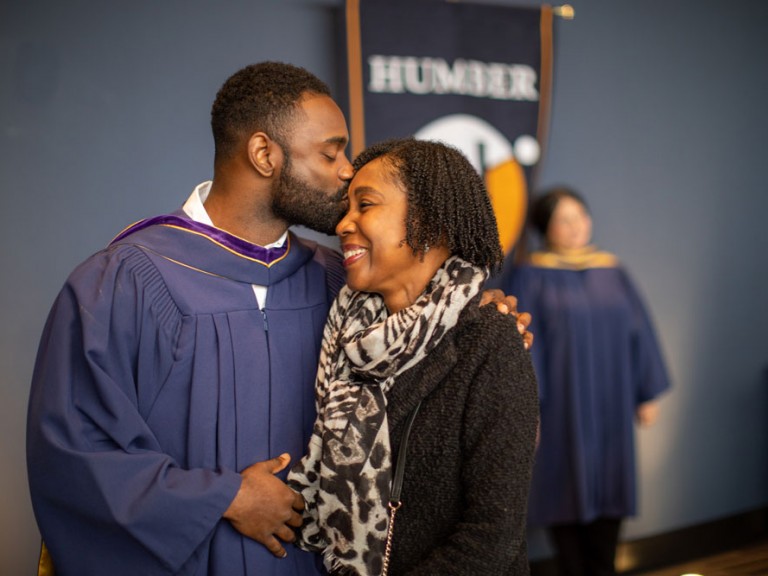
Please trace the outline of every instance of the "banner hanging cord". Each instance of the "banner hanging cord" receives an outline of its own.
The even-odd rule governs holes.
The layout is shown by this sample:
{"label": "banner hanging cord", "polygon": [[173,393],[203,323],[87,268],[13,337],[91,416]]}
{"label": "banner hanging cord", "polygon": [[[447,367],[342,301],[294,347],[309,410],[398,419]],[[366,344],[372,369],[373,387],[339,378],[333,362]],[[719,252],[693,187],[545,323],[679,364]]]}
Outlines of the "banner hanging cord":
{"label": "banner hanging cord", "polygon": [[[573,7],[569,4],[563,4],[565,5],[556,6],[552,7],[552,11],[553,15],[557,16],[565,20],[573,20],[575,17],[575,11]],[[458,3],[462,0],[446,0],[446,2],[451,3]]]}

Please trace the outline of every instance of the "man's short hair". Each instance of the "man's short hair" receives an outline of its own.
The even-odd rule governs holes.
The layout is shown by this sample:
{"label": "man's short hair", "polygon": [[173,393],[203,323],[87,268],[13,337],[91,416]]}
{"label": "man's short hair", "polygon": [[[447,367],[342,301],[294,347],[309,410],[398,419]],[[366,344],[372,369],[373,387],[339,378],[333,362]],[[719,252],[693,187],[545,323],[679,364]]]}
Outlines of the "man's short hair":
{"label": "man's short hair", "polygon": [[211,124],[215,146],[216,161],[231,157],[240,141],[261,130],[285,149],[292,127],[292,120],[298,103],[309,94],[331,96],[327,85],[305,69],[287,63],[267,61],[247,66],[228,78],[218,92],[211,110]]}

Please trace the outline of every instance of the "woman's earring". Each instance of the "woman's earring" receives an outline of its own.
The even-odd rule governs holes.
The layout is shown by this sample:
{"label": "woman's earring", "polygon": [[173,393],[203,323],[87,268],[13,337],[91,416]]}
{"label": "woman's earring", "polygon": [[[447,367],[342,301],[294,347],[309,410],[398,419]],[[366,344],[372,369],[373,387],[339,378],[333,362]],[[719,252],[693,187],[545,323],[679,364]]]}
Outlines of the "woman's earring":
{"label": "woman's earring", "polygon": [[424,246],[424,251],[423,249],[424,254],[428,253],[430,249],[430,247],[428,243],[425,243]]}

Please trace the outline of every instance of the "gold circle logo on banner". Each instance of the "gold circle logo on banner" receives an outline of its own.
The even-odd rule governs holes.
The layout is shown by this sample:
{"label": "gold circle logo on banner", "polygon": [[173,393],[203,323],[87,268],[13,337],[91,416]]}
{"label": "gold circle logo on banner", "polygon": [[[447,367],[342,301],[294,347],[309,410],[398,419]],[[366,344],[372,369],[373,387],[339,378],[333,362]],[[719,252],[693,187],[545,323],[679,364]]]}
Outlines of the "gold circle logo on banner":
{"label": "gold circle logo on banner", "polygon": [[484,177],[497,221],[502,246],[506,254],[512,249],[520,236],[524,225],[528,201],[527,184],[522,166],[534,165],[540,157],[540,148],[536,139],[527,135],[520,135],[512,145],[502,133],[486,121],[474,116],[465,114],[453,114],[434,120],[416,132],[415,137],[419,139],[440,141],[453,146],[462,151],[472,164]]}

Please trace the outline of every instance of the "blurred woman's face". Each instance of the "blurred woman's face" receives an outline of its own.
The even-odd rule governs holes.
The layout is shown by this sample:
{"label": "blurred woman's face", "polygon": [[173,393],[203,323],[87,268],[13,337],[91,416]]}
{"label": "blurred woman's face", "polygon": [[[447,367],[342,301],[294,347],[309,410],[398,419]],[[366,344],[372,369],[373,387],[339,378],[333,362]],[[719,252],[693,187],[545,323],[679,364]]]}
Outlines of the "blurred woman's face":
{"label": "blurred woman's face", "polygon": [[392,313],[411,304],[423,290],[439,265],[434,263],[440,253],[443,262],[447,256],[447,249],[436,248],[429,251],[423,259],[406,243],[406,221],[408,210],[408,199],[404,187],[388,165],[378,158],[363,166],[355,175],[350,184],[348,192],[348,211],[336,227],[336,232],[340,239],[344,259],[343,263],[347,271],[347,283],[353,290],[379,293]]}
{"label": "blurred woman's face", "polygon": [[582,248],[588,245],[591,240],[592,232],[592,220],[586,209],[581,203],[574,199],[566,196],[560,199],[551,216],[547,231],[547,242],[551,250],[570,250]]}

